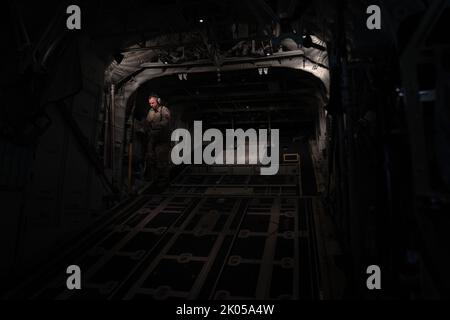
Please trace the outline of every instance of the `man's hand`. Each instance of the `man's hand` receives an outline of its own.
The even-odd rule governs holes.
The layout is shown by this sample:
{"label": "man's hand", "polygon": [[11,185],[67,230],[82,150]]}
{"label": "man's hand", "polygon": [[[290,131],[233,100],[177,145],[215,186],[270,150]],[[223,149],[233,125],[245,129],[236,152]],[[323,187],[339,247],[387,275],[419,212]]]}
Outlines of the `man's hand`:
{"label": "man's hand", "polygon": [[139,132],[148,133],[151,129],[151,124],[145,119],[140,121],[138,120],[136,120],[135,125],[135,130]]}
{"label": "man's hand", "polygon": [[151,126],[151,130],[155,130],[159,131],[159,130],[163,129],[163,124],[161,123],[155,123]]}
{"label": "man's hand", "polygon": [[144,131],[147,133],[151,132],[153,130],[153,126],[149,121],[145,120],[144,121]]}
{"label": "man's hand", "polygon": [[142,132],[143,132],[143,123],[141,121],[137,120],[135,120],[134,127],[135,131]]}

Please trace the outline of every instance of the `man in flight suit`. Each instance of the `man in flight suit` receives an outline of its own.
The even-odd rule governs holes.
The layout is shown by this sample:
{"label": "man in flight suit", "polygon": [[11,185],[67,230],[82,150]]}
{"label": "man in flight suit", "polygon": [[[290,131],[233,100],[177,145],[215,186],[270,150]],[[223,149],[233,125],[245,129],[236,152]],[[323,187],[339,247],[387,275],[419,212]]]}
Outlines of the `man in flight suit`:
{"label": "man in flight suit", "polygon": [[155,185],[159,187],[163,187],[167,186],[169,179],[170,134],[170,123],[171,115],[169,109],[165,106],[161,104],[161,100],[158,95],[152,94],[148,96],[148,101],[150,108],[146,118],[146,125],[148,136],[148,141],[146,155],[146,164],[145,177],[147,181],[152,180]]}

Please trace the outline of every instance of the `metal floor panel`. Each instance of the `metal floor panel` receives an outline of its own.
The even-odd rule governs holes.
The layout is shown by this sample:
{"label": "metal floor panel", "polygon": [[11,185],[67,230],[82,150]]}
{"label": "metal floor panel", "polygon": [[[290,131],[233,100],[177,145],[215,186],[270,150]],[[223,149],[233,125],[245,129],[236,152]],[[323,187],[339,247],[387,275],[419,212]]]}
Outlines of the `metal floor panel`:
{"label": "metal floor panel", "polygon": [[[82,271],[82,290],[64,290],[66,275],[62,273],[55,276],[50,284],[34,294],[33,298],[80,299],[237,299],[318,299],[320,286],[312,223],[313,214],[312,197],[301,197],[300,172],[293,170],[294,174],[266,177],[240,173],[232,175],[214,174],[203,172],[183,173],[163,194],[145,195],[150,199],[137,210],[133,210],[105,228],[98,239],[71,264],[78,264]],[[251,185],[261,188],[260,193]]]}

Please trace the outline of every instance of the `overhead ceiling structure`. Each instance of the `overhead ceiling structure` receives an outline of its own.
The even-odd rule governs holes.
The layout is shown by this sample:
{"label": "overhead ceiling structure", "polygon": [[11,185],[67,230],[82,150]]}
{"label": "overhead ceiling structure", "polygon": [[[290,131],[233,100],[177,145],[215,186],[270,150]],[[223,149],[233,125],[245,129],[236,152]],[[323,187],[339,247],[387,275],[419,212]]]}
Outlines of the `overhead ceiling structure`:
{"label": "overhead ceiling structure", "polygon": [[[301,1],[291,0],[269,1],[234,0],[225,2],[216,0],[210,1],[187,0],[153,1],[132,0],[125,3],[112,4],[103,1],[89,2],[81,1],[83,16],[82,33],[89,37],[97,54],[108,62],[109,66],[106,71],[106,83],[115,85],[115,90],[121,89],[117,107],[126,105],[129,95],[145,82],[153,78],[171,74],[203,72],[226,72],[232,70],[252,68],[257,72],[259,67],[287,67],[310,72],[323,81],[327,90],[329,85],[328,66],[328,53],[334,48],[328,48],[334,41],[337,8],[335,3],[328,1]],[[403,1],[385,5],[391,7],[383,21],[387,26],[377,33],[382,40],[375,45],[367,42],[367,32],[364,28],[368,1],[352,1],[347,3],[348,14],[346,18],[347,40],[352,46],[352,55],[356,57],[358,52],[370,50],[383,54],[383,40],[390,46],[389,39],[393,40],[399,24],[405,17],[423,9],[424,5],[419,1]],[[50,18],[54,12],[65,12],[64,8],[69,2],[49,2],[44,5],[48,19],[30,19],[38,7],[26,6],[18,1],[17,6],[27,23],[30,38],[40,38],[33,53],[37,62],[44,64],[62,41],[64,28],[65,15]]]}
{"label": "overhead ceiling structure", "polygon": [[[253,57],[251,51],[245,56],[229,56],[216,52],[216,59],[206,57],[179,63],[169,62],[161,62],[161,55],[158,49],[141,52],[128,52],[120,65],[114,65],[111,75],[111,82],[116,85],[116,112],[125,111],[130,96],[144,84],[152,79],[171,78],[172,82],[162,89],[157,90],[159,94],[170,100],[171,105],[192,103],[213,106],[218,103],[249,104],[256,108],[255,102],[269,110],[271,103],[281,103],[297,101],[295,109],[300,111],[302,106],[306,109],[307,104],[299,102],[300,98],[306,99],[309,95],[317,96],[322,106],[326,104],[329,84],[327,53],[315,48],[300,49],[289,51],[272,52]],[[285,74],[280,70],[296,70],[299,75],[293,83],[286,83],[285,88],[280,88],[279,82],[287,82],[292,76]],[[201,81],[202,77],[207,80],[208,85],[202,84],[195,89],[195,81]],[[187,48],[181,47],[181,51],[193,53],[197,47]],[[143,62],[147,58],[155,58],[159,60],[155,62]],[[156,91],[155,86],[148,88],[148,92]],[[324,44],[315,38],[316,43]],[[181,87],[183,91],[177,93]],[[252,46],[251,40],[248,47]]]}
{"label": "overhead ceiling structure", "polygon": [[[115,52],[122,55],[120,63],[113,59],[106,72],[106,83],[115,85],[115,90],[121,90],[115,105],[119,110],[124,108],[131,94],[147,81],[159,77],[171,75],[212,72],[219,74],[233,70],[254,69],[257,73],[259,68],[283,67],[306,71],[314,75],[324,83],[328,96],[329,84],[328,52],[334,48],[328,48],[327,44],[333,43],[337,24],[337,6],[325,1],[297,1],[293,0],[273,1],[233,1],[225,3],[218,1],[206,1],[170,1],[151,3],[148,12],[143,10],[141,1],[133,1],[125,8],[107,8],[113,17],[121,9],[125,11],[122,15],[123,30],[118,29],[115,19],[111,18],[111,27],[104,20],[96,32],[100,44],[113,47]],[[348,2],[349,14],[346,18],[348,43],[353,47],[350,55],[357,58],[358,53],[367,50],[383,51],[382,43],[391,46],[394,41],[399,22],[407,15],[422,10],[423,6],[419,1],[391,4],[390,15],[383,20],[387,27],[378,32],[380,39],[376,45],[366,42],[367,32],[365,25],[367,1]],[[140,11],[133,11],[134,7],[139,7]],[[118,32],[111,32],[110,27]]]}
{"label": "overhead ceiling structure", "polygon": [[[326,43],[315,35],[305,34],[298,20],[285,20],[293,17],[297,1],[280,2],[282,12],[277,15],[265,1],[253,2],[246,1],[233,7],[234,12],[224,12],[225,7],[217,2],[206,4],[178,8],[182,16],[189,16],[185,23],[191,27],[186,31],[166,34],[123,48],[120,53],[124,56],[122,61],[113,60],[107,71],[106,82],[114,86],[116,113],[124,113],[130,96],[144,84],[153,79],[165,77],[184,80],[184,83],[174,83],[169,86],[170,90],[158,91],[162,95],[166,94],[171,97],[170,103],[190,103],[216,105],[225,99],[236,104],[250,104],[254,101],[248,99],[249,93],[267,102],[268,95],[272,95],[272,99],[287,100],[317,94],[308,89],[308,85],[301,87],[301,80],[293,91],[273,90],[276,81],[283,80],[283,74],[273,69],[290,69],[299,71],[303,75],[307,84],[316,81],[322,82],[320,98],[322,107],[326,102],[329,89],[329,75]],[[214,74],[213,79],[207,77],[210,84],[208,91],[203,85],[202,94],[189,95],[184,92],[184,100],[171,91],[202,76]],[[246,82],[249,72],[260,77],[259,82],[267,82],[269,72],[272,83],[272,90],[265,88],[256,92],[248,92],[252,84]],[[235,77],[233,87],[226,83],[227,73],[248,70],[247,76]],[[214,88],[222,87],[227,87],[226,94],[222,96]],[[240,96],[238,85],[245,87],[246,93]],[[305,103],[298,103],[295,109],[300,110]],[[278,79],[273,78],[274,74],[278,74]],[[308,73],[314,76],[310,80]],[[288,93],[281,98],[282,93]]]}

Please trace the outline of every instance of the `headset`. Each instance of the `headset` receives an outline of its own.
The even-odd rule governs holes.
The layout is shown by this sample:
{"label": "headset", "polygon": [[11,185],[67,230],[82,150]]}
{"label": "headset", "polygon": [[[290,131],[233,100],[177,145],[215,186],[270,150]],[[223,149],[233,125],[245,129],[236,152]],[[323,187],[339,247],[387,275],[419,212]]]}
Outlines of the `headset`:
{"label": "headset", "polygon": [[158,97],[160,96],[154,93],[153,93],[149,95],[148,98],[148,99],[152,98],[152,97],[157,99],[158,104],[160,105],[162,101],[160,97]]}

